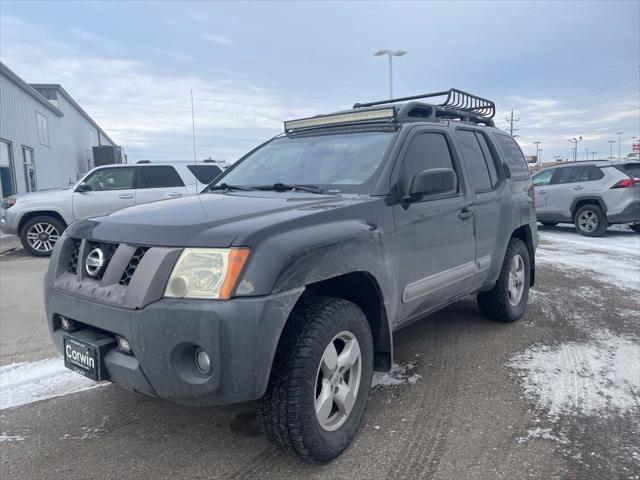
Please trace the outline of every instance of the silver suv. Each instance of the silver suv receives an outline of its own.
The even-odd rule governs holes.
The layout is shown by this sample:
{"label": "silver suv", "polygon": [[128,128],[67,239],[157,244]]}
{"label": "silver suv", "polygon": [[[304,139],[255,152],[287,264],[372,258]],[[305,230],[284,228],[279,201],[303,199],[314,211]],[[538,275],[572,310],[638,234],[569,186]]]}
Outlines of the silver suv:
{"label": "silver suv", "polygon": [[190,164],[184,163],[162,164],[158,163],[148,164],[129,164],[104,166],[93,169],[73,187],[56,190],[48,190],[13,196],[4,199],[0,213],[0,226],[4,232],[19,235],[23,246],[28,253],[37,256],[49,256],[56,242],[67,226],[77,219],[106,214],[133,205],[198,193],[223,171],[216,164],[200,163]]}
{"label": "silver suv", "polygon": [[640,162],[598,160],[587,162],[578,162],[551,167],[540,171],[533,178],[536,197],[536,217],[544,226],[554,226],[559,223],[574,223],[577,231],[586,236],[601,236],[605,234],[608,226],[614,224],[629,224],[634,231],[640,232]]}

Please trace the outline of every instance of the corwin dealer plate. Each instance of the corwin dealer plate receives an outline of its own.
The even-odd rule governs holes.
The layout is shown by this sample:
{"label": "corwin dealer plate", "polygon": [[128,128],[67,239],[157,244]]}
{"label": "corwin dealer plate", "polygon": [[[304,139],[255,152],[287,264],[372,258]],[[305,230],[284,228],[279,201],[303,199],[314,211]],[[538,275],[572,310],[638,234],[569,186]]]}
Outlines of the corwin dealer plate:
{"label": "corwin dealer plate", "polygon": [[96,381],[98,380],[99,352],[97,347],[67,335],[64,335],[64,358],[65,366],[72,370]]}

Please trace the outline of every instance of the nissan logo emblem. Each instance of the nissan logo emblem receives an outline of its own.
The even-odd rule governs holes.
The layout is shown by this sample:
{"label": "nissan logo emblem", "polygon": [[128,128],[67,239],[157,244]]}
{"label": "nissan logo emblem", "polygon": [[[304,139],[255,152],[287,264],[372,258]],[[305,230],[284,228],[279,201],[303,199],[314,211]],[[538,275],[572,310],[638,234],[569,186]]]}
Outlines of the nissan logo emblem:
{"label": "nissan logo emblem", "polygon": [[94,248],[88,255],[85,261],[85,267],[86,271],[89,275],[93,277],[97,275],[105,264],[104,253],[100,248]]}

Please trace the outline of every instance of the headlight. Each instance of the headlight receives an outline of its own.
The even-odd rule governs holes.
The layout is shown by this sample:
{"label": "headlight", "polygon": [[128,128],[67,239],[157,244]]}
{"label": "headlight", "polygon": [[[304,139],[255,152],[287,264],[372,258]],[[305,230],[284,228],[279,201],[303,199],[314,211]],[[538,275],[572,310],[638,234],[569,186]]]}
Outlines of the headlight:
{"label": "headlight", "polygon": [[5,209],[7,209],[15,205],[17,200],[15,196],[11,196],[6,198],[2,201],[2,207]]}
{"label": "headlight", "polygon": [[185,248],[173,269],[164,293],[165,297],[183,298],[215,299],[226,300],[230,297],[250,252],[249,248],[233,248],[227,249],[205,248]]}

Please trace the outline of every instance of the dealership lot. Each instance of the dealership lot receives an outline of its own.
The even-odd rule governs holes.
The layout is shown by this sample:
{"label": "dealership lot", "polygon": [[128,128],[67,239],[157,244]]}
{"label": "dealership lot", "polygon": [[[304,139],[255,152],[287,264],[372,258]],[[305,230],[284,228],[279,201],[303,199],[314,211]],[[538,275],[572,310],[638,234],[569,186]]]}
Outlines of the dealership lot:
{"label": "dealership lot", "polygon": [[[363,427],[354,444],[334,463],[320,467],[310,467],[272,448],[256,428],[253,403],[213,408],[189,408],[119,390],[113,384],[67,394],[88,387],[85,383],[70,386],[74,374],[56,371],[55,361],[23,364],[20,375],[11,375],[11,363],[37,361],[54,355],[42,313],[41,282],[47,261],[26,256],[17,249],[0,257],[2,401],[0,439],[2,478],[83,478],[89,475],[105,478],[128,478],[145,475],[154,478],[343,478],[346,471],[355,478],[623,478],[640,479],[640,236],[625,228],[611,229],[607,237],[591,239],[579,236],[569,227],[541,228],[536,284],[525,319],[514,324],[495,324],[483,319],[472,299],[454,305],[395,334],[397,367],[391,375],[377,376]],[[51,382],[36,394],[18,381],[35,370],[44,371]]]}

